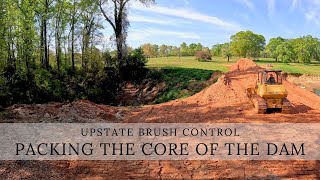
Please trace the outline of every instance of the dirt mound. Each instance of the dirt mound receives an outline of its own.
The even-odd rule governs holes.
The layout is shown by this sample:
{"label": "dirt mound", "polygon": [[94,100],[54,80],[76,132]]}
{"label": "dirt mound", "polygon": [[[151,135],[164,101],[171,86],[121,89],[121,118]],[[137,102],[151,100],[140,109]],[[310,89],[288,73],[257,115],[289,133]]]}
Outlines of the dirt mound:
{"label": "dirt mound", "polygon": [[232,80],[227,80],[230,85],[226,84],[226,76],[221,76],[216,83],[210,86],[196,95],[186,99],[186,100],[200,103],[201,104],[205,104],[212,103],[218,106],[223,106],[228,105],[233,102],[238,102],[240,99],[235,96],[235,94],[234,89],[230,86],[232,82]]}
{"label": "dirt mound", "polygon": [[118,102],[123,106],[140,106],[146,104],[150,104],[154,102],[158,95],[166,89],[166,83],[164,82],[159,83],[150,81],[145,81],[147,82],[144,82],[140,85],[135,85],[129,82],[124,83],[120,88],[120,92],[118,94],[116,98],[116,102]]}
{"label": "dirt mound", "polygon": [[120,108],[110,107],[111,106],[98,105],[89,101],[82,100],[70,103],[56,103],[44,104],[22,105],[17,105],[11,106],[8,110],[9,114],[7,116],[10,121],[23,123],[24,122],[39,122],[62,123],[66,123],[103,122],[119,122],[122,116]]}
{"label": "dirt mound", "polygon": [[233,71],[252,71],[260,69],[262,67],[260,67],[253,61],[249,59],[243,58],[244,59],[240,59],[236,64],[232,66],[230,70]]}

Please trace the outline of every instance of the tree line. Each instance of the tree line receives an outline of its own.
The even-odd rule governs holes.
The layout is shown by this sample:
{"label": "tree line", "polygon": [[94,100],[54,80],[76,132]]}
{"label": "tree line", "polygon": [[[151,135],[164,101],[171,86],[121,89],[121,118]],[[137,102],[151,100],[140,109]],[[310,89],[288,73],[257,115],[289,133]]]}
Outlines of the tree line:
{"label": "tree line", "polygon": [[310,35],[306,36],[304,36],[299,38],[291,39],[285,39],[280,37],[271,39],[264,52],[265,53],[270,57],[274,58],[276,61],[289,62],[310,63],[313,61],[320,61],[320,42],[318,38],[313,37]]}
{"label": "tree line", "polygon": [[271,38],[268,44],[266,44],[266,40],[264,36],[250,31],[242,31],[235,34],[230,37],[230,42],[213,45],[211,49],[202,45],[201,43],[193,43],[189,45],[184,42],[179,47],[167,45],[145,44],[141,46],[146,57],[158,57],[181,56],[195,56],[200,53],[207,54],[210,52],[212,56],[225,57],[229,61],[232,56],[239,57],[247,57],[255,59],[261,57],[268,58],[272,58],[276,61],[286,62],[309,63],[313,61],[320,61],[320,40],[317,38],[310,35],[301,37],[300,38],[286,39],[281,37]]}
{"label": "tree line", "polygon": [[[101,19],[97,18],[99,14],[98,5],[95,0],[87,0],[83,1],[73,0],[25,0],[21,1],[17,0],[6,0],[0,5],[2,10],[0,15],[1,23],[0,51],[1,59],[7,62],[1,61],[5,66],[10,67],[19,72],[24,72],[29,75],[34,70],[40,68],[47,70],[55,67],[58,74],[62,69],[69,68],[76,69],[76,62],[81,63],[81,68],[87,71],[89,68],[89,61],[93,59],[92,56],[97,56],[97,46],[102,39],[102,35],[99,30],[102,30]],[[90,64],[94,66],[95,61]]]}
{"label": "tree line", "polygon": [[178,48],[178,46],[166,45],[164,44],[159,46],[159,45],[147,43],[142,45],[141,47],[146,57],[151,58],[156,57],[160,57],[179,56],[194,56],[196,53],[197,52],[202,50],[205,49],[209,50],[209,48],[204,46],[200,43],[191,43],[189,46],[187,43],[183,42]]}
{"label": "tree line", "polygon": [[[114,97],[119,84],[127,77],[132,77],[132,74],[139,74],[133,70],[142,70],[145,62],[141,49],[136,49],[129,52],[126,44],[127,30],[130,24],[127,16],[130,2],[138,1],[146,5],[152,4],[155,0],[2,0],[0,4],[0,105],[4,106],[15,103],[26,103],[48,101],[60,101],[78,99],[88,99],[101,102],[110,102]],[[102,31],[105,27],[103,21],[113,31],[113,35],[109,40],[103,36]],[[111,54],[107,47],[108,45],[117,50],[115,54]]]}

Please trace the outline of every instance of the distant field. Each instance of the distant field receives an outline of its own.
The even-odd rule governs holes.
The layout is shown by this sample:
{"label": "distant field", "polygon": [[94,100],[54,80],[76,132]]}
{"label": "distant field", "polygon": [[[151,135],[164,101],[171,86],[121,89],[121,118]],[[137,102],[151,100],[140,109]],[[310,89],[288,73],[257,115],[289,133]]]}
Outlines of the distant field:
{"label": "distant field", "polygon": [[180,57],[182,58],[176,57],[171,57],[167,58],[150,58],[148,62],[147,66],[153,68],[180,68],[197,69],[210,70],[217,71],[226,72],[229,70],[229,66],[231,66],[235,61],[236,63],[236,58],[232,58],[231,62],[227,62],[227,59],[224,59],[220,57],[214,57],[212,62],[201,62],[197,61],[194,57]]}
{"label": "distant field", "polygon": [[310,64],[292,63],[286,63],[276,62],[272,59],[263,59],[263,58],[261,59],[256,61],[257,64],[263,67],[264,66],[268,64],[272,64],[273,68],[274,69],[278,69],[288,73],[306,74],[313,75],[320,75],[320,63],[318,62],[314,62]]}
{"label": "distant field", "polygon": [[[170,57],[168,58],[150,58],[147,66],[151,68],[181,68],[196,69],[211,70],[216,71],[227,72],[232,64],[236,62],[240,58],[233,58],[228,63],[226,58],[217,57],[213,57],[213,62],[199,62],[193,57]],[[320,63],[315,62],[307,65],[303,64],[295,63],[284,63],[276,62],[272,59],[261,58],[261,59],[256,61],[258,65],[262,66],[266,66],[268,64],[272,64],[274,69],[278,69],[288,73],[306,74],[315,75],[320,75]]]}

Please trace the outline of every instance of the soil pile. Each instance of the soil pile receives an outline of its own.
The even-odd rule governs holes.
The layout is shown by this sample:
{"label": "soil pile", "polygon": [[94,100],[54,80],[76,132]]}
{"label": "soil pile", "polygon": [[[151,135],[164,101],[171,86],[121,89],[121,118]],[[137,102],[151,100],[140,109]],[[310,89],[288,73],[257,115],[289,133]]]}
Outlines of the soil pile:
{"label": "soil pile", "polygon": [[9,113],[5,116],[8,118],[6,121],[18,123],[31,122],[64,123],[84,123],[107,122],[119,122],[120,117],[118,115],[121,110],[118,108],[102,105],[98,105],[89,101],[83,101],[85,100],[68,103],[58,103],[44,104],[22,105],[14,105],[7,109]]}
{"label": "soil pile", "polygon": [[121,86],[120,91],[117,96],[116,98],[116,102],[119,102],[121,106],[140,106],[146,104],[150,104],[154,102],[158,95],[166,89],[166,83],[163,82],[159,83],[154,82],[150,81],[146,81],[140,85],[135,85],[129,82],[127,82],[122,85]]}
{"label": "soil pile", "polygon": [[257,70],[262,68],[260,67],[253,61],[249,59],[244,58],[237,61],[237,63],[232,66],[231,67],[230,71],[252,71]]}

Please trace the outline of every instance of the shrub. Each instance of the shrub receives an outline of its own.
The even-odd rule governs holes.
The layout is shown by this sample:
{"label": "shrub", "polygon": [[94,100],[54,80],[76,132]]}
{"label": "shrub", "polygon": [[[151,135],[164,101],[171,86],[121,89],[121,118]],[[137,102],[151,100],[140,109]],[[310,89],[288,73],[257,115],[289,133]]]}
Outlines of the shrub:
{"label": "shrub", "polygon": [[[136,49],[131,52],[121,68],[122,69],[117,69],[116,64],[116,60],[108,54],[104,54],[106,61],[110,60],[109,65],[107,61],[105,67],[101,66],[98,68],[90,68],[86,71],[80,70],[76,68],[75,70],[64,66],[59,73],[56,69],[51,69],[47,70],[39,68],[35,68],[27,74],[26,72],[17,70],[11,66],[0,68],[0,106],[6,107],[13,104],[20,103],[26,104],[33,103],[61,102],[82,99],[86,99],[98,103],[112,104],[115,103],[115,98],[122,80],[137,83],[141,82],[147,75],[148,71],[145,67],[147,60],[143,53],[142,49]],[[121,77],[119,77],[119,71]]]}
{"label": "shrub", "polygon": [[120,69],[121,76],[122,80],[126,81],[139,82],[143,80],[146,76],[148,72],[148,71],[145,67],[145,66],[147,62],[147,58],[144,56],[143,51],[141,48],[140,48],[133,50],[129,55],[124,65]]}
{"label": "shrub", "polygon": [[120,79],[116,74],[116,68],[106,68],[106,69],[98,71],[91,70],[86,73],[77,70],[72,74],[62,73],[58,75],[52,70],[48,71],[43,69],[38,69],[31,73],[28,78],[25,73],[18,71],[12,74],[7,70],[1,73],[0,74],[0,106],[6,107],[13,104],[20,103],[26,104],[33,103],[61,102],[82,99],[87,99],[94,102],[110,104],[114,102],[115,96],[120,83]]}
{"label": "shrub", "polygon": [[196,60],[201,61],[211,61],[212,59],[212,53],[211,55],[210,51],[206,50],[203,50],[196,52]]}
{"label": "shrub", "polygon": [[155,99],[155,103],[162,103],[181,98],[187,97],[199,92],[205,87],[204,81],[208,80],[211,76],[213,72],[214,71],[204,70],[193,69],[175,68],[166,68],[162,69],[157,72],[156,71],[152,71],[153,75],[149,74],[148,77],[157,77],[161,79],[159,80],[165,82],[166,86],[165,90],[159,94],[156,100]]}
{"label": "shrub", "polygon": [[164,77],[164,73],[158,69],[150,69],[147,74],[145,79],[154,81],[155,83],[159,83],[163,81]]}

